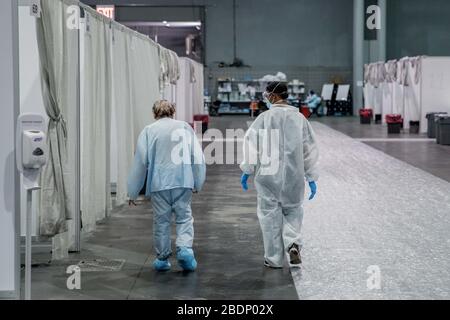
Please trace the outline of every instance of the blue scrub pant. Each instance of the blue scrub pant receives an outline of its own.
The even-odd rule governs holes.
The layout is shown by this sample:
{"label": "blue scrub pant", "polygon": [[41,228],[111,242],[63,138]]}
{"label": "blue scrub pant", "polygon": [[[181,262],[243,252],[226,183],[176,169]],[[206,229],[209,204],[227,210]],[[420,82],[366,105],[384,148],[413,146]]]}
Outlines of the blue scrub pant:
{"label": "blue scrub pant", "polygon": [[174,214],[175,218],[177,237],[176,244],[177,248],[192,248],[194,236],[194,229],[193,225],[194,221],[191,208],[192,194],[192,189],[179,188],[170,190],[153,193],[151,195],[151,199],[154,216],[154,226],[153,230],[154,238],[154,245],[156,250],[157,256],[159,260],[166,260],[172,255],[171,240],[171,227],[172,215]]}

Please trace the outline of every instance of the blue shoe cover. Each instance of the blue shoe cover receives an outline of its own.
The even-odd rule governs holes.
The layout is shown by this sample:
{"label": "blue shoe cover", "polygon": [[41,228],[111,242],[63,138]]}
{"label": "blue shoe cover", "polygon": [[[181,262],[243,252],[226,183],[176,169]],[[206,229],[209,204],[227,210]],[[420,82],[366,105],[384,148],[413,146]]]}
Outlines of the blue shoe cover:
{"label": "blue shoe cover", "polygon": [[197,262],[194,256],[194,253],[192,249],[184,248],[179,248],[177,251],[177,259],[180,266],[184,271],[187,271],[192,272],[196,270],[197,266]]}
{"label": "blue shoe cover", "polygon": [[163,272],[168,271],[171,269],[171,265],[169,261],[167,260],[162,260],[156,259],[153,264],[154,269],[159,272]]}

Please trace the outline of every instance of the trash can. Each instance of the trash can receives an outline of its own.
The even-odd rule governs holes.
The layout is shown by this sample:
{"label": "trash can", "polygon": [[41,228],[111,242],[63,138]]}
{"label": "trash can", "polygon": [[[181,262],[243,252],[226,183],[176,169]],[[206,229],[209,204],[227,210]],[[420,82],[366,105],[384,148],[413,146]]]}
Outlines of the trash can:
{"label": "trash can", "polygon": [[446,116],[442,115],[438,117],[437,124],[437,133],[438,143],[441,145],[450,145],[450,116]]}
{"label": "trash can", "polygon": [[418,121],[410,121],[410,134],[419,134],[420,130],[420,122]]}
{"label": "trash can", "polygon": [[202,124],[202,134],[206,134],[204,133],[208,130],[209,124],[209,119],[210,119],[208,115],[194,115],[194,122],[201,122]]}
{"label": "trash can", "polygon": [[382,116],[381,114],[377,114],[376,116],[375,114],[375,124],[381,124],[382,122]]}
{"label": "trash can", "polygon": [[363,124],[371,124],[371,123],[373,116],[373,110],[371,109],[362,109],[359,111],[360,117],[360,123]]}
{"label": "trash can", "polygon": [[440,118],[446,116],[443,114],[435,114],[434,120],[435,126],[435,137],[438,145],[439,143],[440,145],[440,140],[441,136],[440,135],[440,126],[439,124]]}
{"label": "trash can", "polygon": [[386,120],[388,127],[388,134],[400,134],[403,123],[403,120],[401,115],[389,114],[391,115],[386,115]]}
{"label": "trash can", "polygon": [[428,138],[432,139],[437,138],[436,133],[436,117],[440,115],[447,115],[447,113],[443,112],[430,112],[432,113],[427,113],[426,117],[428,121],[428,129],[427,134]]}
{"label": "trash can", "polygon": [[300,111],[304,116],[304,117],[308,119],[310,118],[312,114],[310,108],[306,106],[302,106],[301,108],[300,106]]}

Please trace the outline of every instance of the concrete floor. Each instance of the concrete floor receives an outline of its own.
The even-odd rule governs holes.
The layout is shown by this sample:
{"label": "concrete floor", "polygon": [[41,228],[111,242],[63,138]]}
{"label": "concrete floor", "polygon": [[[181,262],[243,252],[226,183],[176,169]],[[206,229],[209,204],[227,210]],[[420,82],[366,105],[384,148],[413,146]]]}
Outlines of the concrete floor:
{"label": "concrete floor", "polygon": [[[180,271],[173,259],[174,270],[165,274],[157,274],[150,268],[154,257],[152,246],[152,214],[147,201],[134,208],[121,207],[91,235],[83,237],[83,253],[71,255],[70,260],[41,265],[33,269],[33,299],[290,299],[330,299],[449,298],[450,286],[449,239],[446,230],[450,229],[449,219],[440,210],[446,210],[450,185],[440,179],[450,180],[450,147],[440,147],[426,140],[413,142],[409,136],[402,136],[406,142],[369,141],[364,143],[402,161],[393,161],[386,155],[329,129],[315,122],[322,146],[333,150],[333,145],[326,141],[331,136],[338,136],[342,146],[355,151],[361,150],[378,160],[375,170],[394,163],[396,170],[409,172],[416,188],[407,198],[398,190],[387,200],[400,202],[398,209],[390,213],[383,204],[389,194],[390,178],[377,179],[377,173],[372,171],[370,180],[353,169],[361,162],[357,154],[346,154],[340,148],[324,153],[328,163],[320,187],[317,202],[306,204],[305,229],[304,269],[300,272],[267,270],[262,266],[263,256],[262,240],[256,214],[256,192],[242,193],[239,184],[240,172],[238,166],[213,165],[208,167],[208,177],[203,193],[194,197],[193,205],[196,233],[195,248],[200,267],[196,273],[186,274]],[[96,272],[82,273],[82,290],[69,291],[66,286],[66,266],[90,259],[122,259],[127,262],[119,272]],[[360,126],[356,118],[321,118],[321,122],[354,138],[386,139],[385,129],[380,126]],[[379,265],[386,280],[381,290],[368,291],[366,287],[367,268],[372,265]],[[248,118],[236,116],[213,119],[212,126],[220,129],[247,128]],[[433,211],[432,220],[426,220],[427,194],[417,196],[418,185],[422,182],[428,183],[422,187],[436,188],[431,198],[433,206],[446,199],[442,209]],[[336,160],[341,171],[336,172],[331,165]],[[354,181],[345,180],[346,174],[354,174]],[[411,181],[407,177],[401,181],[404,188]],[[382,191],[371,194],[366,191],[375,188]],[[35,261],[42,262],[43,256],[34,256]],[[342,166],[348,161],[350,167]]]}

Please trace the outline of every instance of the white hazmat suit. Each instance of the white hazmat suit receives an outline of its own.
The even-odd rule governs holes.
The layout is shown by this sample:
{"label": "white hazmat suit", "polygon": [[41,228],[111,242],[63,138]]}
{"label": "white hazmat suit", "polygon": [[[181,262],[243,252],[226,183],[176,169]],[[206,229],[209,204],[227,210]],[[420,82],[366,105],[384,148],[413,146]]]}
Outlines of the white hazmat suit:
{"label": "white hazmat suit", "polygon": [[309,182],[318,181],[318,164],[319,154],[313,131],[310,124],[297,108],[291,106],[275,104],[271,110],[264,113],[255,120],[246,134],[244,141],[244,159],[240,169],[247,175],[255,175],[255,183],[258,195],[258,206],[257,211],[263,235],[266,262],[272,267],[279,268],[283,267],[286,253],[295,244],[301,247],[301,239],[300,235],[303,217],[303,204],[305,193],[305,179]]}

